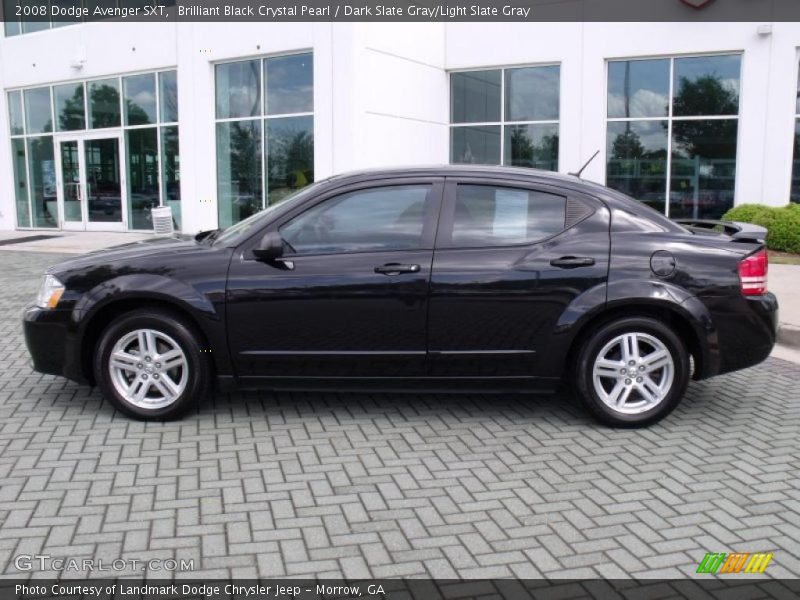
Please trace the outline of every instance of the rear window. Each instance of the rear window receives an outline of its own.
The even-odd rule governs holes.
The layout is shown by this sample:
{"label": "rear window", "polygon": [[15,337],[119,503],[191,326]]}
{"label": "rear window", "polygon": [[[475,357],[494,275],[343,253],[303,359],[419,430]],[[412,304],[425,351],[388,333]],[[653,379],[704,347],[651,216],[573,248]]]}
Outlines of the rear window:
{"label": "rear window", "polygon": [[530,243],[551,237],[564,229],[566,212],[566,197],[539,191],[507,187],[462,184],[458,185],[455,204],[451,245],[458,247],[478,247],[512,245]]}

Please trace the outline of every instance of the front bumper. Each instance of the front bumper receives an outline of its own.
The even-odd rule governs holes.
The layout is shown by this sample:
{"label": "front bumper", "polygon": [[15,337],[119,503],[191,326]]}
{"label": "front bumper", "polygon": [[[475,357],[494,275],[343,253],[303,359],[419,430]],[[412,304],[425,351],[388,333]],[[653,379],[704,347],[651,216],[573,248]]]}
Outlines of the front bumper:
{"label": "front bumper", "polygon": [[83,383],[87,381],[83,373],[80,346],[70,326],[72,311],[67,309],[43,309],[36,306],[28,306],[23,313],[23,328],[26,345],[31,356],[34,370],[41,373],[63,376]]}

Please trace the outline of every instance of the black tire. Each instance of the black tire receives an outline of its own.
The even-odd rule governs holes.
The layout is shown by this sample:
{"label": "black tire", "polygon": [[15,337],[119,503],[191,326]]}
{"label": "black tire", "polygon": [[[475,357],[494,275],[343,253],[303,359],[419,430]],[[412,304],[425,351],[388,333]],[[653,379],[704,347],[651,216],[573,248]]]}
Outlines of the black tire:
{"label": "black tire", "polygon": [[[159,308],[146,308],[131,312],[113,321],[100,335],[93,359],[93,368],[95,380],[103,395],[114,407],[127,415],[139,420],[155,420],[160,421],[177,419],[198,403],[210,390],[212,368],[201,337],[190,322],[178,314]],[[164,406],[148,407],[137,406],[119,391],[109,364],[110,357],[115,345],[127,335],[142,329],[152,330],[166,336],[177,345],[184,354],[186,367],[180,367],[170,373],[178,373],[183,382],[183,368],[187,370],[183,390]],[[151,388],[146,394],[159,394],[160,390]],[[132,381],[140,376],[130,373]],[[162,373],[161,382],[167,374]]]}
{"label": "black tire", "polygon": [[[603,423],[616,427],[631,428],[648,426],[666,417],[678,404],[684,396],[690,377],[690,358],[685,346],[671,328],[656,319],[648,317],[627,317],[606,323],[590,334],[583,344],[579,353],[575,370],[574,384],[575,392],[594,416]],[[669,351],[672,359],[672,383],[667,387],[666,382],[663,398],[652,407],[632,415],[616,410],[604,402],[595,388],[593,369],[601,351],[617,337],[627,333],[642,333],[653,337]],[[632,383],[634,391],[630,392],[634,400],[640,399],[637,383]],[[614,381],[609,378],[606,385],[613,388]],[[632,381],[639,381],[634,374]],[[623,378],[622,385],[628,380]]]}

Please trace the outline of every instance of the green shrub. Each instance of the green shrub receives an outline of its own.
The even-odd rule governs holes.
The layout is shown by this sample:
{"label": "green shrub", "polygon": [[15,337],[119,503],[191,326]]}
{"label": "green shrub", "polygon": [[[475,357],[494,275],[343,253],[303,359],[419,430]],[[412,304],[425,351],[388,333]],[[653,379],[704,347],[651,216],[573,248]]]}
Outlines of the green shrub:
{"label": "green shrub", "polygon": [[722,216],[722,220],[737,221],[746,222],[750,223],[757,215],[767,213],[771,210],[771,207],[758,204],[740,204],[729,210]]}
{"label": "green shrub", "polygon": [[722,220],[746,222],[762,226],[768,230],[767,247],[772,250],[794,253],[800,253],[800,205],[792,204],[782,207],[776,207],[754,204],[744,204],[732,208],[723,215]]}
{"label": "green shrub", "polygon": [[775,250],[793,253],[800,253],[800,211],[786,207],[775,209],[775,217],[772,223],[772,227],[768,229],[768,247]]}

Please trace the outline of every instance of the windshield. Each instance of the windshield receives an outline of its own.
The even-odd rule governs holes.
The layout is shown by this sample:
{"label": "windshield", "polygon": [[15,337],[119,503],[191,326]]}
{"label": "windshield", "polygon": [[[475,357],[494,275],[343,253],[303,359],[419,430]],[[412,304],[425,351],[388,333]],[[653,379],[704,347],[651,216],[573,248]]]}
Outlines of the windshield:
{"label": "windshield", "polygon": [[284,209],[287,209],[308,193],[314,190],[322,182],[318,182],[303,188],[288,196],[280,202],[273,204],[243,220],[225,229],[214,239],[213,244],[224,246],[235,246],[257,229],[263,224],[268,217]]}

